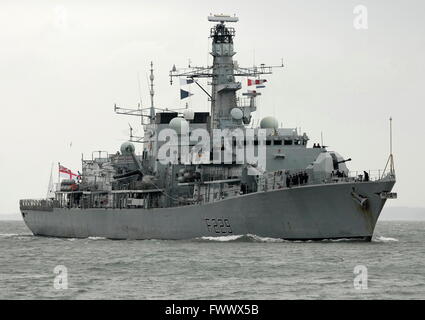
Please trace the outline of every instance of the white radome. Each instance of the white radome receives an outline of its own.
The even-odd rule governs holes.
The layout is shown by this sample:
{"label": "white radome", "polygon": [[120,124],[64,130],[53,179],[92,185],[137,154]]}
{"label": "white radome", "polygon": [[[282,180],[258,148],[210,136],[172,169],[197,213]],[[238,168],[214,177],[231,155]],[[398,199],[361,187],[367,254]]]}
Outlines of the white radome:
{"label": "white radome", "polygon": [[193,120],[194,118],[194,111],[190,109],[187,109],[183,111],[183,115],[184,119],[189,120]]}
{"label": "white radome", "polygon": [[177,134],[183,134],[188,133],[189,129],[189,124],[184,118],[174,117],[169,123],[170,128],[175,130]]}
{"label": "white radome", "polygon": [[271,116],[269,116],[263,118],[260,123],[260,127],[264,129],[278,129],[279,124],[277,119]]}
{"label": "white radome", "polygon": [[230,113],[233,119],[238,120],[242,119],[243,115],[243,113],[241,109],[237,108],[232,108],[234,109],[231,109]]}
{"label": "white radome", "polygon": [[121,154],[126,155],[133,153],[135,150],[135,149],[134,145],[130,142],[124,142],[121,146],[120,148]]}

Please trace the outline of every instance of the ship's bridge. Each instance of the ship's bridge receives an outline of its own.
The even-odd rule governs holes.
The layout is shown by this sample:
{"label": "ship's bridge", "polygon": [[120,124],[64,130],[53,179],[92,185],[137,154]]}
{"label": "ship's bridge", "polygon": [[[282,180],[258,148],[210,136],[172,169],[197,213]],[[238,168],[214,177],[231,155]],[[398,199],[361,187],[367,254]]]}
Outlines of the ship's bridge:
{"label": "ship's bridge", "polygon": [[[297,128],[280,128],[276,129],[270,128],[266,128],[266,138],[265,142],[266,146],[286,146],[284,147],[292,146],[300,146],[306,147],[307,143],[309,139],[306,133],[299,134]],[[261,142],[258,142],[258,130],[261,128],[256,128],[254,136],[254,145],[257,145]]]}

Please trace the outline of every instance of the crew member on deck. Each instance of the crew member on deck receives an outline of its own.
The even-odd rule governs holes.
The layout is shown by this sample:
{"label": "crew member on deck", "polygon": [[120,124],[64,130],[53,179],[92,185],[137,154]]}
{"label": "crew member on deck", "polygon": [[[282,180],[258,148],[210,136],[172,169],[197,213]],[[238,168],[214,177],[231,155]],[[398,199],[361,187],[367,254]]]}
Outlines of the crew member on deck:
{"label": "crew member on deck", "polygon": [[364,171],[364,180],[365,182],[369,181],[369,176],[368,172]]}

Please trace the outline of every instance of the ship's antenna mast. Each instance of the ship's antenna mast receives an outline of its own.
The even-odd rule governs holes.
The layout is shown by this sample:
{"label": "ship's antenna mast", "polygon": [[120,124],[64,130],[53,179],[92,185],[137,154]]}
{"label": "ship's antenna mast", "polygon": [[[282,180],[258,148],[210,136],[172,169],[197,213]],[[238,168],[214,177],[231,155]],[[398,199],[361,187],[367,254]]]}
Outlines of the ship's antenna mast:
{"label": "ship's antenna mast", "polygon": [[390,119],[390,155],[392,155],[392,117],[390,117],[389,121]]}
{"label": "ship's antenna mast", "polygon": [[[139,100],[138,109],[140,110],[142,107],[142,101],[141,92],[140,77],[138,72],[137,74],[138,86],[139,96]],[[144,125],[144,120],[142,115],[141,118],[141,124]],[[141,111],[141,115],[143,112],[144,111]]]}
{"label": "ship's antenna mast", "polygon": [[[244,126],[251,122],[251,113],[257,110],[253,98],[261,93],[254,91],[241,94],[252,98],[249,104],[238,103],[238,98],[236,92],[242,88],[241,82],[236,81],[234,77],[259,77],[260,75],[271,74],[273,68],[284,66],[267,66],[263,63],[258,67],[256,66],[245,68],[239,66],[233,59],[235,53],[233,45],[233,40],[235,36],[235,31],[233,27],[229,27],[224,24],[238,22],[238,17],[220,14],[208,16],[208,21],[216,23],[210,30],[210,37],[212,40],[212,48],[210,53],[213,57],[213,65],[205,67],[198,67],[190,65],[185,69],[178,69],[173,65],[170,75],[170,84],[173,84],[173,78],[178,77],[191,78],[207,95],[211,103],[210,128],[231,128]],[[211,78],[211,95],[196,81],[201,78]],[[231,117],[231,111],[235,108],[242,109],[244,117],[239,119]]]}
{"label": "ship's antenna mast", "polygon": [[392,149],[392,117],[390,117],[390,148],[390,172],[393,176],[394,174],[394,165]]}
{"label": "ship's antenna mast", "polygon": [[47,193],[46,198],[50,198],[49,197],[53,191],[53,167],[54,165],[52,161],[51,167],[50,176],[49,180]]}
{"label": "ship's antenna mast", "polygon": [[[154,94],[154,86],[153,63],[151,60],[150,67],[150,74],[149,79],[146,73],[147,83],[148,89],[150,93],[151,103],[150,107],[143,108],[142,105],[141,91],[140,78],[138,73],[138,78],[139,100],[137,108],[128,108],[118,107],[117,104],[114,104],[114,109],[115,113],[127,115],[132,116],[136,116],[141,117],[141,123],[143,127],[147,124],[143,118],[146,117],[150,119],[149,122],[151,124],[155,122],[155,117]],[[130,126],[130,141],[143,143],[143,137],[138,137],[133,135],[133,130]],[[144,114],[146,110],[149,114]],[[158,110],[163,110],[162,108]]]}
{"label": "ship's antenna mast", "polygon": [[154,105],[154,88],[153,90],[154,84],[154,76],[153,71],[154,71],[153,67],[153,63],[151,60],[150,78],[149,76],[150,84],[150,96],[151,100],[150,115],[150,122],[153,123],[154,123],[155,112]]}
{"label": "ship's antenna mast", "polygon": [[390,142],[389,140],[390,148],[390,154],[384,169],[382,174],[381,178],[383,178],[389,163],[389,171],[390,175],[394,177],[395,173],[394,166],[394,162],[392,150],[392,118],[391,116],[389,120],[390,122]]}

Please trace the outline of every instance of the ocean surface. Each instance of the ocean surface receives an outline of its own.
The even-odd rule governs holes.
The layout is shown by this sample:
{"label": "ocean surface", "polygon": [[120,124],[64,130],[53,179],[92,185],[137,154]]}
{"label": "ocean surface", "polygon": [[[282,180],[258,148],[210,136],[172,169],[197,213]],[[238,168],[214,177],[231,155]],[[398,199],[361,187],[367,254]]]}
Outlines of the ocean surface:
{"label": "ocean surface", "polygon": [[[0,299],[254,299],[425,299],[425,222],[382,221],[378,223],[373,241],[369,243],[350,241],[289,242],[278,239],[263,238],[253,235],[223,237],[218,239],[206,238],[178,241],[147,240],[143,241],[119,241],[100,238],[78,239],[67,239],[34,237],[21,221],[0,221]],[[63,284],[58,290],[57,283]]]}

